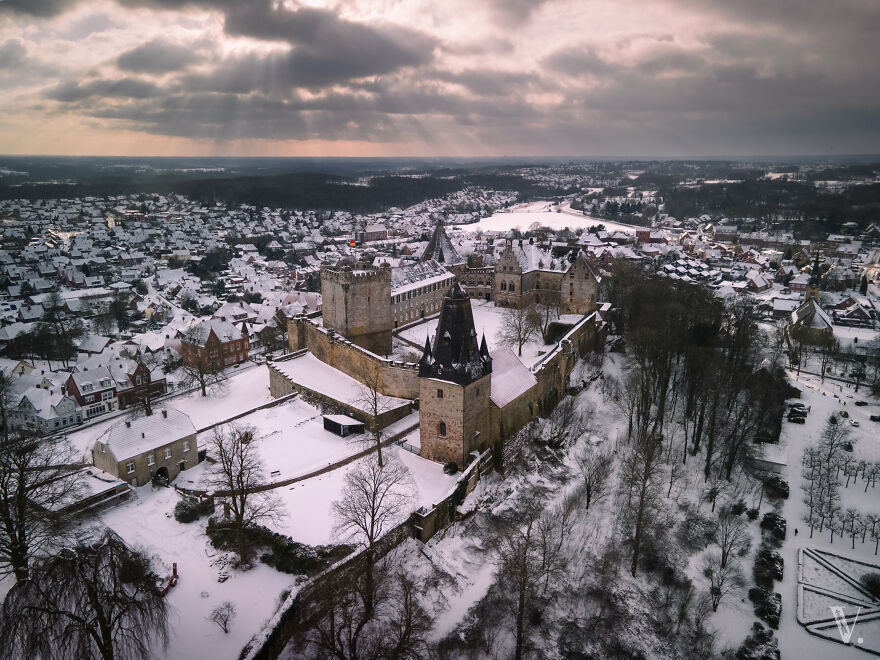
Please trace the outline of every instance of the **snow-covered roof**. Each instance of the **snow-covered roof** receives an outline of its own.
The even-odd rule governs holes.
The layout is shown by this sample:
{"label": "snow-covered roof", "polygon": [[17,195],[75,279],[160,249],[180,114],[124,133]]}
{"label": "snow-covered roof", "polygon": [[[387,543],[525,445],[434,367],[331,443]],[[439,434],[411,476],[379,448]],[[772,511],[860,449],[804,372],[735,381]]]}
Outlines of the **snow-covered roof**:
{"label": "snow-covered roof", "polygon": [[115,423],[97,439],[110,449],[117,461],[125,460],[174,442],[188,436],[196,434],[196,429],[188,415],[176,409],[164,409],[166,410],[133,420],[125,420]]}
{"label": "snow-covered roof", "polygon": [[519,359],[510,348],[502,347],[491,352],[493,371],[490,398],[495,405],[502,408],[533,387],[538,382],[532,373]]}

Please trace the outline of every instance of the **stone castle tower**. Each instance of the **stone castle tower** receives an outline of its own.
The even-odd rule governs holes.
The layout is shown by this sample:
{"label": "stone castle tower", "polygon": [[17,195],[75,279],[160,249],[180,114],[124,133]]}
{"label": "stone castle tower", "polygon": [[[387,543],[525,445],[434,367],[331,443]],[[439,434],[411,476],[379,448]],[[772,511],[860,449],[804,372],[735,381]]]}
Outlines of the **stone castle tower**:
{"label": "stone castle tower", "polygon": [[812,299],[819,300],[821,280],[821,273],[819,263],[819,251],[817,249],[814,263],[809,282],[805,290],[805,296],[804,301],[806,302]]}
{"label": "stone castle tower", "polygon": [[356,264],[342,263],[332,266],[326,262],[321,267],[321,289],[324,327],[332,329],[359,346],[380,355],[388,355],[392,349],[391,270],[387,262],[376,268],[368,264]]}
{"label": "stone castle tower", "polygon": [[448,291],[444,300],[433,344],[428,338],[419,364],[420,432],[422,455],[429,459],[442,462],[455,462],[461,469],[471,461],[471,451],[482,451],[490,446],[489,431],[489,406],[491,383],[492,360],[487,349],[485,335],[478,345],[469,295],[456,282]]}

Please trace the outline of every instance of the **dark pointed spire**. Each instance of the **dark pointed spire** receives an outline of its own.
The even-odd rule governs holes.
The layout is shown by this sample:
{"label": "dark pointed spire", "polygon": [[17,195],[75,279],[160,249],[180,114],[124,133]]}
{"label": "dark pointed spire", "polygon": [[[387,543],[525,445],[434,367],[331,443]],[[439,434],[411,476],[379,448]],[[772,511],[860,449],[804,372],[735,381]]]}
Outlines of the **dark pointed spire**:
{"label": "dark pointed spire", "polygon": [[433,361],[430,339],[427,335],[426,340],[424,348],[422,357],[419,363],[421,372],[422,367],[429,368]]}
{"label": "dark pointed spire", "polygon": [[480,354],[484,357],[488,357],[489,355],[485,333],[483,332],[482,338],[480,346]]}
{"label": "dark pointed spire", "polygon": [[481,349],[477,341],[470,298],[457,281],[448,291],[444,299],[433,345],[433,352],[429,355],[428,350],[429,345],[426,341],[426,351],[419,365],[419,376],[430,377],[451,381],[462,385],[466,385],[491,373],[491,359],[486,348]]}

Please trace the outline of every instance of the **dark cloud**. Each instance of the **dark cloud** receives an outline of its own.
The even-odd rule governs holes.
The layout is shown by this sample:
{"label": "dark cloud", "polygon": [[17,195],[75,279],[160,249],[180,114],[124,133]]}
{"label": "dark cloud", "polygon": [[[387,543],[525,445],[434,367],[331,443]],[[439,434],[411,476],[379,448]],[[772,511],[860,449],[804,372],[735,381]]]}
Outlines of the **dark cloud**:
{"label": "dark cloud", "polygon": [[134,78],[125,78],[117,80],[94,80],[83,83],[73,81],[61,83],[43,93],[45,97],[65,103],[73,103],[97,97],[112,98],[125,98],[144,99],[155,95],[159,89],[152,83]]}
{"label": "dark cloud", "polygon": [[489,70],[471,69],[456,73],[438,70],[431,73],[432,79],[458,84],[479,96],[498,96],[522,94],[528,91],[539,82],[538,76],[532,74]]}
{"label": "dark cloud", "polygon": [[607,62],[590,47],[583,47],[578,49],[568,48],[563,48],[553,53],[542,60],[541,64],[548,69],[574,77],[581,77],[600,74],[606,72],[609,68]]}
{"label": "dark cloud", "polygon": [[56,16],[66,11],[81,2],[81,0],[0,0],[0,15],[7,13],[15,13],[44,18]]}
{"label": "dark cloud", "polygon": [[191,47],[180,46],[158,39],[143,44],[120,55],[117,59],[117,66],[122,70],[140,73],[151,73],[158,74],[183,70],[202,59],[200,55]]}
{"label": "dark cloud", "polygon": [[0,45],[0,69],[9,69],[11,70],[19,68],[25,63],[27,54],[26,48],[20,40],[16,39],[10,39]]}
{"label": "dark cloud", "polygon": [[489,5],[492,12],[498,23],[508,28],[515,28],[527,23],[533,13],[542,6],[551,1],[549,0],[489,0]]}

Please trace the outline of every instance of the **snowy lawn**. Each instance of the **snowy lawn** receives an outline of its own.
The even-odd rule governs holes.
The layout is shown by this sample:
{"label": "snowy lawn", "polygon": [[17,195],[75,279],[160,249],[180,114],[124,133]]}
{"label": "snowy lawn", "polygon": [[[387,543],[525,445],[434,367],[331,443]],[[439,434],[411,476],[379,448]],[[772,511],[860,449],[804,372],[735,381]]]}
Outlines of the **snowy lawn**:
{"label": "snowy lawn", "polygon": [[[505,232],[512,229],[527,230],[534,224],[553,229],[562,229],[567,227],[573,229],[584,229],[603,224],[608,231],[618,230],[634,234],[635,229],[629,226],[615,223],[599,218],[583,215],[578,212],[555,211],[550,202],[535,202],[512,207],[510,211],[497,213],[482,219],[478,223],[461,226],[464,231],[472,232],[477,231],[488,231]],[[451,228],[459,228],[453,224]]]}
{"label": "snowy lawn", "polygon": [[[167,397],[156,403],[156,410],[167,407],[177,409],[189,415],[196,428],[202,428],[214,422],[222,420],[271,401],[268,372],[266,366],[256,366],[246,369],[236,370],[234,374],[210,390],[207,397],[202,397],[199,391],[191,392],[178,396]],[[89,453],[96,439],[113,424],[125,418],[124,414],[69,433],[68,437],[74,446],[85,454],[91,462]]]}
{"label": "snowy lawn", "polygon": [[[294,576],[283,574],[257,561],[250,571],[244,572],[221,567],[227,553],[219,553],[211,547],[205,532],[206,519],[188,524],[179,523],[173,519],[173,509],[180,496],[172,489],[156,489],[147,486],[135,489],[133,500],[102,513],[101,522],[116,531],[128,544],[141,549],[154,558],[154,567],[160,575],[169,575],[173,561],[178,564],[179,582],[169,593],[168,600],[173,609],[171,620],[171,639],[167,650],[155,649],[156,658],[188,660],[195,658],[218,660],[233,660],[250,638],[275,611],[280,593],[294,584]],[[205,619],[213,609],[228,599],[236,606],[237,614],[227,635],[215,624]],[[230,578],[223,583],[217,582],[218,573],[224,569]]]}
{"label": "snowy lawn", "polygon": [[[485,334],[490,353],[504,345],[499,336],[503,325],[506,308],[496,307],[495,303],[473,299],[471,303],[477,335],[480,339]],[[423,347],[427,336],[433,344],[439,318],[428,319],[423,323],[405,330],[400,333],[402,337]],[[523,353],[520,359],[527,366],[531,366],[537,362],[543,354],[551,350],[556,344],[545,345],[539,333],[535,333],[529,342],[523,346]],[[516,353],[517,346],[512,346],[512,350]]]}
{"label": "snowy lawn", "polygon": [[[294,540],[312,545],[328,544],[339,541],[333,534],[334,522],[331,511],[331,504],[339,498],[344,485],[345,475],[361,462],[357,461],[331,472],[272,491],[283,503],[287,516],[272,526],[278,532],[291,536]],[[442,464],[429,461],[397,447],[383,448],[383,455],[401,461],[407,468],[413,480],[412,500],[408,512],[416,509],[420,506],[430,506],[444,497],[454,486],[459,475],[445,475]]]}

